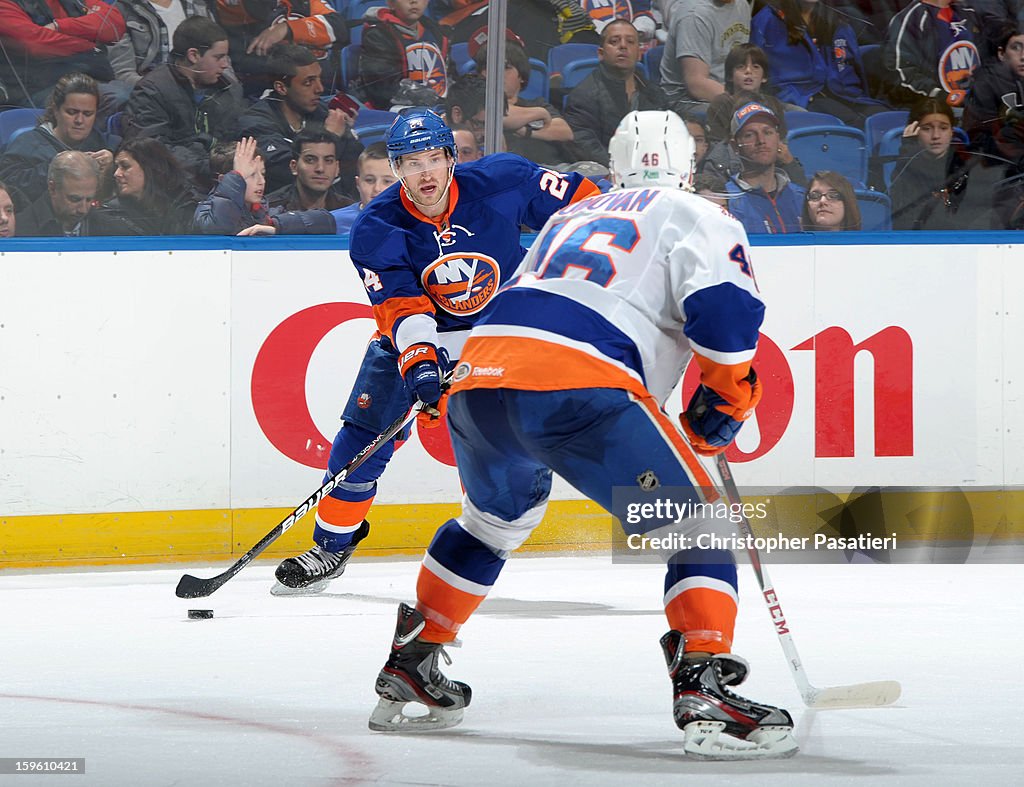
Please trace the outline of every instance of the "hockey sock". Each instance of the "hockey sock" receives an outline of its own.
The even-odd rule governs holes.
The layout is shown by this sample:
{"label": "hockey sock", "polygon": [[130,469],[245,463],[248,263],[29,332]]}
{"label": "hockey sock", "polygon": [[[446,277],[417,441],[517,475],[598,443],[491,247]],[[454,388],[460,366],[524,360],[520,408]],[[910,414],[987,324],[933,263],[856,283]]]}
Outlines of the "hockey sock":
{"label": "hockey sock", "polygon": [[417,607],[426,618],[426,625],[420,636],[423,640],[433,642],[448,642],[454,639],[459,629],[484,599],[496,580],[506,562],[483,543],[462,529],[456,520],[449,520],[437,532],[424,557],[417,583]]}
{"label": "hockey sock", "polygon": [[678,552],[670,560],[667,567],[664,601],[667,619],[671,628],[684,634],[686,652],[724,653],[731,651],[738,602],[736,564],[732,553],[726,550],[706,550],[692,549]]}

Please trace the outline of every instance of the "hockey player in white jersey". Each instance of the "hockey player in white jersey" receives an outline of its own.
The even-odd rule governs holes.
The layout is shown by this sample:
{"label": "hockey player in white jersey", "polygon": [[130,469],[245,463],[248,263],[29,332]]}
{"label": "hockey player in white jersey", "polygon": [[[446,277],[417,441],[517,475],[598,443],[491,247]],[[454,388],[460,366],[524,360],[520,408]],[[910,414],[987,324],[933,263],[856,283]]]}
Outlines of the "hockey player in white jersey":
{"label": "hockey player in white jersey", "polygon": [[[654,500],[658,490],[673,489],[675,503],[712,502],[714,484],[696,455],[722,452],[754,410],[762,390],[751,365],[765,308],[758,292],[743,226],[717,206],[689,193],[695,148],[683,122],[672,112],[632,112],[623,119],[609,146],[615,190],[565,207],[550,219],[509,285],[496,296],[493,311],[473,328],[456,371],[448,412],[454,450],[466,492],[461,516],[444,523],[430,544],[419,572],[416,607],[401,604],[391,653],[375,684],[380,700],[370,719],[371,730],[446,728],[460,722],[471,697],[470,686],[443,676],[437,660],[492,587],[510,553],[519,547],[544,517],[553,471],[618,517],[628,532],[647,532],[654,524],[629,525],[619,509],[624,498]],[[743,759],[791,756],[797,749],[787,711],[743,698],[731,690],[747,677],[748,663],[731,653],[737,606],[737,564],[729,551],[690,548],[677,551],[667,563],[663,598],[670,631],[660,639],[674,690],[674,720],[684,732],[684,750],[693,757]],[[662,409],[691,357],[700,365],[702,382],[681,419],[684,436]],[[407,716],[402,709],[411,701],[427,706],[427,716]]]}

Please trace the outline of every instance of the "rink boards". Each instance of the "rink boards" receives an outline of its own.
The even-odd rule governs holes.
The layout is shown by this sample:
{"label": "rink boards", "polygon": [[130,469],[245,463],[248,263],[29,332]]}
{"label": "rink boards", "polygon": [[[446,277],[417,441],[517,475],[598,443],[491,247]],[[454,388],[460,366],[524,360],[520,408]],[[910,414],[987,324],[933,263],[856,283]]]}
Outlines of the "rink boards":
{"label": "rink boards", "polygon": [[[55,243],[15,242],[0,257],[0,565],[161,561],[225,557],[243,552],[316,488],[366,341],[375,328],[361,283],[338,239],[231,240],[229,250],[202,239],[178,240],[178,249],[141,242],[116,246],[98,239],[82,252]],[[813,520],[812,489],[840,496],[869,487],[900,488],[901,518],[952,499],[970,508],[976,532],[1012,539],[1023,535],[1021,488],[1024,477],[1024,329],[1022,252],[1009,235],[981,237],[986,243],[959,244],[944,235],[905,234],[859,238],[866,245],[815,244],[810,236],[789,240],[800,245],[755,244],[753,267],[768,308],[756,367],[766,384],[765,398],[729,455],[742,487],[795,493],[786,516]],[[441,520],[456,511],[460,490],[447,441],[435,431],[413,437],[398,451],[380,489],[368,552],[420,551]],[[595,548],[612,540],[610,518],[560,483],[547,518],[528,546],[538,549]],[[290,551],[308,540],[309,519],[280,539],[271,555]],[[682,391],[675,392],[668,409],[679,411]]]}

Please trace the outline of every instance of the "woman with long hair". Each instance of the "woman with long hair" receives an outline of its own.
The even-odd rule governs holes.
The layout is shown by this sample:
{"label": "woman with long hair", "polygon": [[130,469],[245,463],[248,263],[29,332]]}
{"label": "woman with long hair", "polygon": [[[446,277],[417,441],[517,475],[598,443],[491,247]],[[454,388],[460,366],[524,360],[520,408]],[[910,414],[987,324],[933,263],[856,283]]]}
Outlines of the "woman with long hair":
{"label": "woman with long hair", "polygon": [[766,6],[753,19],[750,40],[764,50],[772,66],[772,78],[778,99],[814,111],[834,115],[847,125],[862,126],[865,117],[887,109],[886,105],[870,96],[854,30],[821,0],[773,0],[773,5]]}
{"label": "woman with long hair", "polygon": [[114,156],[113,184],[116,196],[94,212],[94,234],[107,235],[171,235],[188,233],[197,200],[190,183],[182,173],[181,165],[162,143],[153,138],[141,137],[122,143]]}
{"label": "woman with long hair", "polygon": [[801,220],[804,231],[858,231],[862,229],[862,221],[859,206],[852,185],[846,177],[834,171],[819,171],[814,174],[807,189]]}
{"label": "woman with long hair", "polygon": [[63,151],[74,150],[84,152],[97,161],[101,172],[101,181],[112,165],[113,157],[106,138],[95,126],[100,95],[98,83],[87,74],[69,73],[61,77],[56,83],[47,106],[36,127],[18,136],[9,144],[0,160],[0,179],[7,183],[17,211],[25,208],[46,191],[48,167],[54,156]]}

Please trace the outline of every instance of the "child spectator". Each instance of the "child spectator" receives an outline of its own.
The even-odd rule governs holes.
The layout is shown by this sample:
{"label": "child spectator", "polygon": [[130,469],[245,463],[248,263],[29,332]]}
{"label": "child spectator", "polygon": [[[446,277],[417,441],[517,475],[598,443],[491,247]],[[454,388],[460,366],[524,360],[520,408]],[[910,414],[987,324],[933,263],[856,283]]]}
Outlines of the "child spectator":
{"label": "child spectator", "polygon": [[668,99],[660,87],[646,82],[637,72],[636,66],[640,59],[639,36],[633,24],[625,20],[615,20],[604,27],[598,52],[598,67],[568,94],[565,117],[575,136],[576,159],[595,161],[604,165],[609,163],[608,144],[620,121],[629,112],[635,110],[662,110],[668,108]]}
{"label": "child spectator", "polygon": [[136,85],[127,104],[124,120],[125,138],[152,137],[163,143],[183,166],[201,183],[209,180],[209,151],[218,138],[228,137],[244,105],[240,84],[224,75],[230,64],[226,32],[208,18],[196,17],[183,21],[175,31],[170,63],[155,68]]}
{"label": "child spectator", "polygon": [[4,239],[14,237],[16,232],[16,214],[15,207],[7,187],[3,182],[0,182],[0,239]]}
{"label": "child spectator", "polygon": [[171,153],[157,140],[150,138],[139,138],[122,144],[114,156],[113,180],[117,196],[92,212],[92,235],[135,235],[148,236],[189,234],[197,201],[190,183]]}
{"label": "child spectator", "polygon": [[77,2],[62,2],[58,0],[0,0],[0,46],[4,55],[0,58],[0,82],[8,92],[8,100],[16,105],[33,106],[44,104],[47,95],[59,78],[65,74],[76,72],[88,74],[100,82],[109,82],[115,78],[103,47],[115,43],[126,33],[125,21],[115,7],[99,0],[81,0]]}
{"label": "child spectator", "polygon": [[336,223],[336,231],[338,235],[347,235],[358,214],[371,200],[398,180],[391,169],[386,144],[382,141],[370,144],[360,155],[358,161],[358,174],[356,178],[356,186],[360,198],[357,203],[331,211]]}
{"label": "child spectator", "polygon": [[95,159],[80,151],[62,151],[53,158],[48,169],[47,190],[20,215],[19,236],[70,237],[88,236],[92,234],[90,216],[99,185],[99,166]]}
{"label": "child spectator", "polygon": [[802,217],[802,226],[805,231],[859,231],[862,227],[860,210],[851,182],[841,174],[831,171],[822,171],[814,173],[806,193]]}
{"label": "child spectator", "polygon": [[[554,106],[544,96],[526,100],[518,94],[529,83],[531,68],[522,40],[508,29],[505,50],[505,63],[503,75],[503,86],[508,108],[502,121],[507,151],[521,155],[537,163],[553,166],[573,158],[566,148],[574,139],[573,130]],[[478,36],[474,36],[469,42],[469,49],[480,75],[487,79],[486,63],[488,48],[486,43],[477,47]]]}
{"label": "child spectator", "polygon": [[912,107],[923,98],[937,98],[954,107],[962,107],[971,84],[972,76],[980,62],[979,46],[982,39],[979,24],[973,9],[948,0],[913,0],[910,4],[897,14],[890,22],[882,48],[889,101],[895,106]]}
{"label": "child spectator", "polygon": [[[485,150],[485,125],[486,83],[483,77],[473,72],[460,77],[453,83],[446,99],[446,119],[449,125],[463,125],[471,130],[475,137],[478,147],[486,153],[501,152]],[[505,140],[503,134],[500,142],[504,151]]]}
{"label": "child spectator", "polygon": [[157,66],[170,62],[171,44],[175,30],[186,18],[201,17],[212,19],[212,14],[203,0],[116,0],[115,5],[126,21],[127,33],[108,48],[108,56],[116,79],[133,87],[143,76]]}
{"label": "child spectator", "polygon": [[969,136],[973,147],[988,154],[1001,156],[1019,168],[1024,162],[1024,35],[1017,21],[1004,23],[995,33],[996,59],[984,62],[975,73],[971,89],[967,96],[962,124]]}
{"label": "child spectator", "polygon": [[707,128],[703,122],[695,117],[688,117],[683,120],[694,142],[695,148],[695,163],[693,169],[695,173],[700,171],[702,165],[708,154],[710,148]]}
{"label": "child spectator", "polygon": [[730,195],[729,210],[743,225],[748,234],[800,232],[800,214],[804,198],[804,190],[792,183],[786,172],[777,166],[780,151],[779,120],[767,106],[753,101],[740,107],[734,114],[732,124],[732,145],[741,155],[742,171],[728,180],[726,190]]}
{"label": "child spectator", "polygon": [[387,110],[403,100],[396,97],[401,81],[408,79],[412,84],[430,88],[440,105],[447,94],[449,77],[449,42],[438,23],[424,15],[428,0],[387,0],[387,8],[371,8],[365,20],[361,53],[359,59],[360,88],[367,105],[376,109]]}
{"label": "child spectator", "polygon": [[308,48],[290,44],[279,44],[271,53],[267,63],[272,77],[270,91],[245,111],[238,120],[235,134],[237,138],[253,136],[266,156],[268,192],[291,186],[293,179],[291,168],[293,142],[300,131],[309,128],[319,127],[335,135],[337,142],[337,157],[343,178],[342,190],[349,198],[356,195],[351,186],[355,173],[355,162],[363,147],[351,132],[357,106],[354,101],[352,111],[324,106],[321,99],[323,92],[320,65]]}
{"label": "child spectator", "polygon": [[337,156],[337,137],[320,127],[300,131],[292,144],[290,167],[294,182],[270,194],[267,201],[271,211],[316,210],[321,209],[331,211],[351,205],[354,201],[334,188],[339,176],[339,162]]}
{"label": "child spectator", "polygon": [[883,103],[870,97],[855,35],[850,25],[820,0],[775,0],[776,5],[763,8],[752,21],[751,42],[761,47],[771,63],[776,94],[780,100],[813,111],[834,115],[847,125],[863,126],[864,117],[888,109]]}
{"label": "child spectator", "polygon": [[255,139],[248,137],[234,143],[219,143],[210,154],[210,170],[220,178],[209,196],[197,205],[193,225],[195,231],[202,234],[237,235],[270,234],[332,234],[336,231],[333,217],[325,210],[298,211],[271,213],[264,198],[265,180],[265,166]]}
{"label": "child spectator", "polygon": [[98,85],[92,77],[77,72],[63,75],[54,87],[45,111],[36,127],[20,135],[9,144],[0,160],[0,177],[6,184],[18,210],[23,210],[46,189],[48,168],[54,156],[61,151],[76,150],[85,152],[98,163],[101,183],[109,172],[113,161],[113,155],[108,148],[108,142],[95,126],[100,97]]}
{"label": "child spectator", "polygon": [[724,68],[725,78],[725,91],[710,102],[707,112],[707,123],[711,141],[717,143],[730,138],[732,117],[736,107],[736,96],[741,93],[769,107],[780,120],[780,133],[784,138],[787,132],[783,113],[788,109],[802,109],[793,105],[785,105],[777,98],[767,92],[769,69],[768,57],[758,45],[749,42],[735,45],[726,57]]}

